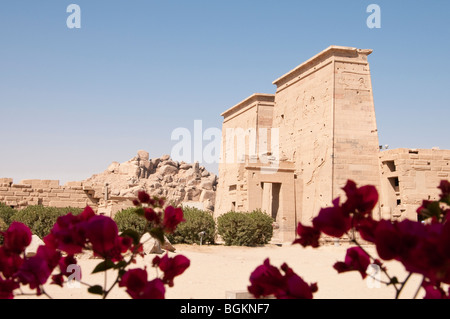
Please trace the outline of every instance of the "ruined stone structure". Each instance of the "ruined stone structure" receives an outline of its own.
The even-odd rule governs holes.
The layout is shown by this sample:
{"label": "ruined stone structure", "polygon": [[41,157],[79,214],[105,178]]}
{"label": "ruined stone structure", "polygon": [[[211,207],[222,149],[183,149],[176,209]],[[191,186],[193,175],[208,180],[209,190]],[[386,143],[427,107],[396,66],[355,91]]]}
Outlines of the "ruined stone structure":
{"label": "ruined stone structure", "polygon": [[[334,198],[344,195],[342,188],[348,179],[352,179],[359,185],[375,185],[382,196],[374,212],[376,218],[387,216],[391,218],[415,218],[410,205],[417,205],[422,199],[426,199],[431,190],[435,194],[439,179],[448,177],[449,151],[422,150],[416,153],[405,150],[391,150],[380,153],[368,57],[372,51],[347,47],[331,46],[274,81],[277,88],[275,94],[255,94],[222,113],[223,118],[222,141],[222,158],[220,163],[215,215],[220,215],[231,210],[240,211],[249,211],[260,208],[276,220],[275,240],[290,241],[294,239],[297,222],[309,224],[322,207],[329,206]],[[392,164],[396,169],[392,173]]]}
{"label": "ruined stone structure", "polygon": [[117,211],[133,206],[133,202],[140,190],[145,190],[152,196],[165,197],[169,204],[194,206],[203,209],[212,211],[214,207],[217,176],[209,172],[198,163],[190,164],[171,160],[169,155],[165,155],[159,158],[149,159],[148,152],[138,151],[138,155],[123,163],[113,162],[104,172],[95,175],[83,181],[75,182],[68,182],[62,187],[58,180],[24,180],[14,185],[12,178],[0,178],[0,202],[12,207],[19,209],[32,205],[39,205],[57,207],[76,207],[83,208],[88,205],[99,213],[113,217]]}
{"label": "ruined stone structure", "polygon": [[450,150],[441,150],[436,148],[430,149],[406,149],[402,148],[383,151],[379,153],[381,176],[381,197],[380,195],[382,217],[388,219],[396,219],[407,218],[416,220],[416,210],[422,204],[422,200],[435,200],[439,199],[440,190],[437,187],[442,179],[448,180],[450,173]]}

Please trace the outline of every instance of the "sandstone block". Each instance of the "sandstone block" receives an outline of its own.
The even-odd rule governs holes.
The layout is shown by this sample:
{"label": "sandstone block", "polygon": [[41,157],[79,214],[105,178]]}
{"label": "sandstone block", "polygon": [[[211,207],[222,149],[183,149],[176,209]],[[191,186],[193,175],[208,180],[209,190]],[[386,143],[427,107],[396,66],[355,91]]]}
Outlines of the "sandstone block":
{"label": "sandstone block", "polygon": [[137,177],[139,173],[139,167],[136,165],[128,163],[124,163],[119,166],[119,174],[124,175],[132,176]]}
{"label": "sandstone block", "polygon": [[208,180],[202,180],[200,184],[200,188],[207,190],[211,190],[213,189],[213,185],[212,181]]}
{"label": "sandstone block", "polygon": [[148,161],[149,159],[149,153],[147,151],[143,150],[139,150],[137,153],[138,158],[142,161]]}
{"label": "sandstone block", "polygon": [[32,239],[30,245],[25,249],[25,253],[26,257],[31,257],[35,255],[40,245],[45,245],[45,244],[41,239],[40,237],[36,235],[32,235]]}
{"label": "sandstone block", "polygon": [[0,184],[5,184],[9,186],[13,183],[13,179],[11,178],[0,178]]}
{"label": "sandstone block", "polygon": [[160,174],[164,175],[173,174],[177,173],[178,172],[178,168],[171,165],[163,165],[159,170]]}
{"label": "sandstone block", "polygon": [[70,181],[68,182],[63,186],[68,187],[82,187],[82,182],[80,181]]}
{"label": "sandstone block", "polygon": [[211,190],[208,190],[204,189],[201,193],[199,201],[204,202],[207,200],[214,200],[215,196],[215,192]]}
{"label": "sandstone block", "polygon": [[179,168],[183,170],[187,170],[193,167],[192,166],[191,164],[181,164]]}

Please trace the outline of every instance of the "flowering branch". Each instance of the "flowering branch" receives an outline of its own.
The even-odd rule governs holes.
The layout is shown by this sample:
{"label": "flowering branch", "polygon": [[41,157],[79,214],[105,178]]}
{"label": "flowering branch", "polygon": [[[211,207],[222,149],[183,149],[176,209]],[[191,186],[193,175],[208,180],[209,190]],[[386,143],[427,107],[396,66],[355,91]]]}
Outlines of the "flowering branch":
{"label": "flowering branch", "polygon": [[[164,242],[164,233],[172,233],[176,228],[178,224],[184,221],[182,209],[170,206],[164,207],[164,199],[152,198],[146,192],[139,192],[135,205],[139,207],[135,213],[147,220],[147,226],[141,234],[129,229],[119,234],[117,224],[109,217],[97,215],[88,205],[80,215],[75,216],[70,213],[58,218],[50,233],[43,239],[45,244],[38,247],[36,255],[31,257],[26,257],[24,251],[31,242],[31,231],[26,225],[14,221],[7,230],[1,234],[4,238],[4,242],[0,249],[0,299],[9,298],[20,295],[29,295],[23,293],[20,286],[27,285],[36,291],[36,295],[44,295],[51,299],[43,287],[51,277],[51,283],[63,287],[65,277],[70,278],[69,266],[78,264],[75,255],[90,249],[96,257],[100,257],[103,261],[96,266],[92,273],[104,272],[104,280],[103,287],[99,285],[93,285],[77,280],[87,286],[90,293],[101,295],[104,300],[116,285],[126,288],[127,293],[133,298],[165,298],[165,284],[172,288],[174,278],[184,272],[190,265],[190,260],[180,254],[171,259],[167,254],[162,258],[156,257],[152,263],[152,267],[159,267],[163,273],[163,277],[148,281],[146,269],[127,269],[131,264],[136,262],[137,255],[143,256],[143,245],[140,241],[142,237],[147,231],[160,242]],[[107,273],[109,269],[117,270],[117,275],[111,286],[107,289]],[[131,256],[127,261],[124,256],[131,251]],[[58,267],[60,272],[53,274]]]}
{"label": "flowering branch", "polygon": [[[322,235],[338,238],[347,235],[355,246],[348,249],[344,262],[336,262],[333,267],[340,273],[351,271],[359,271],[363,279],[367,278],[367,267],[372,263],[378,266],[390,281],[383,283],[394,286],[395,291],[395,298],[398,299],[406,284],[414,273],[423,275],[423,279],[413,298],[416,298],[421,287],[425,290],[425,298],[449,298],[450,291],[444,291],[442,284],[450,284],[450,182],[442,180],[438,188],[442,190],[438,201],[425,201],[417,210],[419,222],[406,219],[401,221],[379,220],[373,220],[372,211],[378,201],[378,193],[375,187],[370,185],[359,187],[349,179],[343,189],[347,198],[345,202],[341,204],[339,198],[334,199],[331,207],[322,208],[319,213],[312,221],[312,226],[307,226],[299,223],[297,227],[298,238],[293,243],[315,248],[320,246],[319,240]],[[379,259],[387,261],[395,260],[403,264],[408,273],[407,277],[400,283],[396,277],[391,277]],[[379,258],[375,258],[364,249],[354,234],[358,234],[364,240],[375,245]],[[257,268],[250,278],[251,284],[248,289],[256,297],[260,296],[255,288],[264,284],[251,281]],[[276,289],[267,291],[278,298]]]}

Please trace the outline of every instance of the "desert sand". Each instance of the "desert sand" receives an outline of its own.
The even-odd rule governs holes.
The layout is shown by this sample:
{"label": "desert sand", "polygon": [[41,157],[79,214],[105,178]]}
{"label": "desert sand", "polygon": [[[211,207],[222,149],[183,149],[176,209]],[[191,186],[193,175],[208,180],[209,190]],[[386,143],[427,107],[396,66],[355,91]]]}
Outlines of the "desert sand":
{"label": "desert sand", "polygon": [[[218,245],[175,245],[177,251],[168,255],[183,254],[190,259],[192,265],[180,276],[175,278],[174,287],[166,289],[166,299],[226,299],[227,292],[246,291],[251,273],[256,267],[262,264],[265,258],[269,258],[271,263],[279,268],[284,261],[308,283],[317,282],[319,290],[314,294],[314,298],[321,299],[393,299],[395,295],[394,288],[383,284],[377,285],[371,278],[363,280],[359,272],[350,272],[339,275],[333,267],[335,262],[344,260],[346,251],[350,246],[346,244],[336,245],[327,245],[314,249],[310,247],[304,248],[299,245],[288,244],[279,245],[267,245],[263,247],[242,247]],[[46,285],[45,290],[54,299],[98,299],[99,296],[88,293],[87,287],[82,285],[78,288],[61,287],[53,285]],[[82,271],[82,281],[92,284],[104,285],[104,273],[91,274],[92,270],[101,260],[86,256],[80,256],[79,261]],[[400,297],[405,298],[413,298],[422,278],[414,274],[409,280]],[[387,262],[386,265],[391,276],[395,276],[402,281],[407,275],[402,265],[396,262]],[[138,260],[131,268],[135,268],[146,265],[149,273],[149,279],[155,278],[156,272],[151,266],[151,262],[155,255],[151,254]],[[124,289],[116,286],[111,292],[107,299],[130,299]],[[112,271],[107,272],[107,282],[108,286],[112,283],[115,277]],[[377,256],[373,247],[367,246],[367,250]],[[29,295],[21,298],[37,298]],[[424,297],[421,291],[417,298]],[[382,275],[383,280],[387,279]],[[42,296],[38,298],[48,298]]]}

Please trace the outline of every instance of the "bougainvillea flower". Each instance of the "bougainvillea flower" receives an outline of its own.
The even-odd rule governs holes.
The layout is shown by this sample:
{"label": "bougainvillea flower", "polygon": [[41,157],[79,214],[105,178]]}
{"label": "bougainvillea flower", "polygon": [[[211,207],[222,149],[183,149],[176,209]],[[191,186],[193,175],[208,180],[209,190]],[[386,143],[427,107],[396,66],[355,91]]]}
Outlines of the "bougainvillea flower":
{"label": "bougainvillea flower", "polygon": [[70,255],[80,253],[86,245],[86,227],[89,220],[95,216],[95,212],[88,205],[81,214],[75,216],[71,213],[58,217],[58,218],[49,235],[45,236],[43,240],[47,246],[63,251]]}
{"label": "bougainvillea flower", "polygon": [[20,254],[24,251],[27,246],[31,243],[32,234],[30,229],[24,224],[19,222],[13,221],[7,230],[3,233],[4,239],[3,247],[8,251],[13,253]]}
{"label": "bougainvillea flower", "polygon": [[146,219],[150,222],[154,223],[155,225],[159,225],[161,222],[161,214],[154,211],[154,209],[150,208],[145,208],[144,211],[144,215]]}
{"label": "bougainvillea flower", "polygon": [[[111,251],[115,248],[120,245],[117,225],[114,220],[106,216],[98,215],[91,218],[88,222],[86,226],[86,237],[91,244],[92,244],[92,248],[95,253],[101,256],[107,257],[111,257]],[[119,251],[122,249],[119,246]]]}
{"label": "bougainvillea flower", "polygon": [[184,221],[182,209],[178,207],[176,208],[175,209],[173,206],[169,206],[165,208],[164,213],[163,221],[164,229],[167,233],[172,233],[176,230],[177,225]]}
{"label": "bougainvillea flower", "polygon": [[0,246],[0,271],[6,279],[11,278],[17,271],[23,262],[23,259],[18,254],[8,251],[2,246]]}
{"label": "bougainvillea flower", "polygon": [[14,280],[8,279],[4,280],[0,275],[0,299],[13,299],[14,297],[13,291],[21,286],[16,282]]}
{"label": "bougainvillea flower", "polygon": [[375,231],[378,225],[378,221],[375,221],[371,216],[367,216],[369,217],[358,219],[356,222],[355,228],[358,230],[363,240],[374,243],[375,241]]}
{"label": "bougainvillea flower", "polygon": [[437,187],[441,190],[441,194],[440,196],[441,200],[446,201],[444,202],[450,203],[450,182],[445,180],[443,180],[439,183],[441,184]]}
{"label": "bougainvillea flower", "polygon": [[340,273],[351,271],[359,271],[363,279],[367,276],[366,272],[367,268],[370,264],[370,258],[364,250],[359,247],[352,247],[347,250],[346,256],[344,262],[337,262],[333,267]]}
{"label": "bougainvillea flower", "polygon": [[283,294],[283,291],[286,290],[286,284],[283,276],[278,268],[270,264],[269,258],[264,260],[263,264],[259,266],[251,273],[250,277],[250,281],[251,285],[248,287],[248,291],[253,294],[257,298],[273,295],[278,295]]}
{"label": "bougainvillea flower", "polygon": [[387,220],[381,220],[378,225],[375,231],[375,242],[377,250],[378,255],[384,260],[391,260],[397,258],[401,253],[401,236],[392,222]]}
{"label": "bougainvillea flower", "polygon": [[151,198],[150,199],[150,195],[146,192],[144,191],[139,191],[138,194],[138,199],[140,203],[147,203],[147,204],[149,203]]}
{"label": "bougainvillea flower", "polygon": [[148,275],[146,269],[131,269],[126,272],[122,277],[119,283],[119,287],[125,287],[127,288],[126,292],[134,299],[139,298],[139,296],[145,287],[146,282],[147,284],[148,278],[147,280]]}
{"label": "bougainvillea flower", "polygon": [[348,180],[346,185],[342,188],[346,194],[347,198],[346,202],[342,206],[346,213],[358,213],[364,215],[371,213],[373,209],[378,201],[379,196],[376,188],[372,185],[368,185],[358,188],[353,180]]}
{"label": "bougainvillea flower", "polygon": [[31,289],[37,289],[37,294],[39,295],[42,293],[41,286],[46,283],[48,279],[57,265],[60,258],[61,257],[59,252],[45,246],[39,246],[39,247],[35,256],[25,259],[25,260],[20,267],[16,275],[19,280],[22,284],[28,284]]}
{"label": "bougainvillea flower", "polygon": [[147,280],[148,275],[146,269],[130,269],[123,275],[119,284],[120,287],[125,287],[128,294],[134,299],[164,299],[165,295],[165,289],[163,281],[161,279],[157,278],[151,281]]}
{"label": "bougainvillea flower", "polygon": [[173,281],[175,277],[182,274],[190,265],[190,260],[186,257],[182,255],[177,255],[174,257],[169,257],[167,253],[160,259],[159,256],[155,257],[153,261],[153,265],[158,265],[159,267],[164,273],[162,281],[167,284],[171,287],[173,286]]}
{"label": "bougainvillea flower", "polygon": [[338,238],[343,236],[351,227],[351,217],[345,214],[341,207],[339,205],[339,197],[333,201],[333,206],[331,207],[322,208],[319,213],[318,216],[313,219],[313,227],[318,230],[319,230],[327,235]]}
{"label": "bougainvillea flower", "polygon": [[310,286],[290,268],[284,263],[280,268],[286,273],[283,275],[278,268],[271,265],[268,257],[264,262],[253,271],[250,277],[250,285],[247,290],[257,298],[273,295],[278,299],[312,299],[312,293],[317,291],[317,285],[315,284]]}
{"label": "bougainvillea flower", "polygon": [[313,299],[313,293],[317,291],[318,289],[316,284],[309,285],[299,276],[285,263],[280,267],[285,273],[286,289],[282,293],[277,295],[277,299]]}
{"label": "bougainvillea flower", "polygon": [[298,223],[297,230],[297,235],[300,237],[294,241],[293,244],[299,244],[303,246],[304,247],[310,246],[315,248],[320,246],[319,245],[319,239],[321,235],[321,233],[319,230],[309,226],[306,226],[300,223]]}

